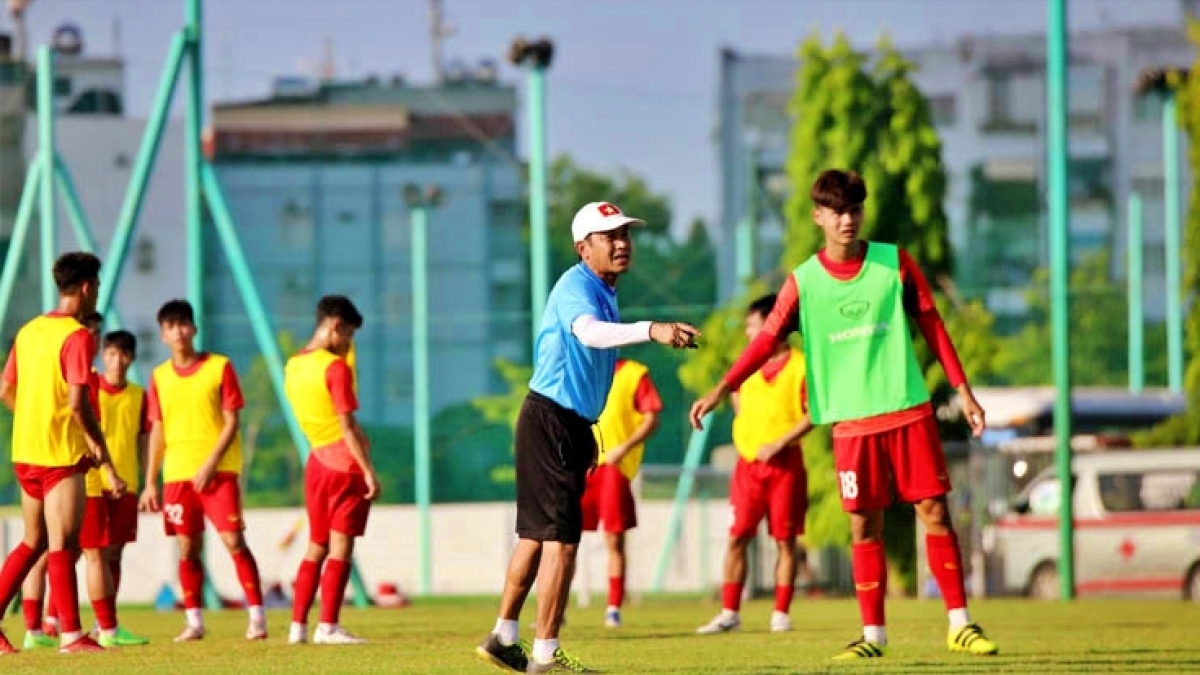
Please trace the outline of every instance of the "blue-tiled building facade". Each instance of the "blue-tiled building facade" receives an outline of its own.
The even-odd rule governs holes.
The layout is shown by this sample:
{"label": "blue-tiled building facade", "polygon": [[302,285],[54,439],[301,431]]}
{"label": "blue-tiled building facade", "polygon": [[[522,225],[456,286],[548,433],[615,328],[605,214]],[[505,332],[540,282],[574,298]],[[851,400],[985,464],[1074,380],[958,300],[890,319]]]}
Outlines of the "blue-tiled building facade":
{"label": "blue-tiled building facade", "polygon": [[[432,410],[501,389],[491,364],[498,356],[522,362],[528,358],[527,250],[523,240],[522,168],[514,157],[515,89],[492,81],[468,80],[430,88],[371,81],[282,88],[269,100],[216,106],[208,152],[212,155],[254,277],[275,330],[305,341],[312,329],[315,300],[327,293],[343,293],[354,299],[367,321],[356,339],[362,419],[366,424],[408,425],[411,421],[412,350],[410,212],[401,195],[405,184],[440,185],[445,198],[430,214],[428,246]],[[213,251],[206,274],[207,347],[230,354],[245,374],[258,353],[237,288],[222,255]],[[210,247],[219,246],[210,228]]]}

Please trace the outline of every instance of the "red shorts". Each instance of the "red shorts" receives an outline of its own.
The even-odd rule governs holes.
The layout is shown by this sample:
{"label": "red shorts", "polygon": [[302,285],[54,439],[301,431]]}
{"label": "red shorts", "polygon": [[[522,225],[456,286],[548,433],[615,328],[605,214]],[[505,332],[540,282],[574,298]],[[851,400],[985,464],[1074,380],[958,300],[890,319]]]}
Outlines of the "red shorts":
{"label": "red shorts", "polygon": [[169,536],[181,535],[194,536],[204,532],[204,520],[206,516],[217,532],[242,531],[244,527],[241,510],[240,488],[237,473],[216,473],[203,493],[197,493],[194,489],[192,480],[171,482],[164,485],[163,515],[165,533]]}
{"label": "red shorts", "polygon": [[734,469],[730,490],[731,521],[730,536],[738,539],[755,537],[761,519],[767,517],[769,535],[776,540],[793,539],[804,532],[807,503],[807,477],[802,454],[798,447],[789,447],[766,462],[748,462],[739,456]]}
{"label": "red shorts", "polygon": [[305,501],[309,524],[309,536],[311,542],[323,545],[328,545],[331,531],[352,537],[358,537],[364,535],[370,508],[370,501],[365,498],[367,486],[362,474],[358,472],[339,471],[328,467],[311,454],[306,464],[305,479]]}
{"label": "red shorts", "polygon": [[872,434],[847,437],[833,437],[833,447],[837,477],[844,512],[880,510],[887,507],[896,499],[909,503],[946,494],[952,489],[935,417],[930,415],[899,427]]}
{"label": "red shorts", "polygon": [[116,503],[107,497],[103,496],[98,497],[88,496],[85,501],[84,513],[79,533],[79,544],[81,549],[103,549],[111,544],[111,526],[112,522],[111,513]]}
{"label": "red shorts", "polygon": [[138,496],[134,494],[125,494],[120,499],[108,501],[110,545],[122,545],[135,542],[137,538],[138,520]]}
{"label": "red shorts", "polygon": [[622,473],[616,465],[599,465],[588,476],[584,493],[582,497],[583,531],[595,531],[603,527],[603,531],[614,534],[622,533],[637,527],[637,520],[635,504],[630,480]]}
{"label": "red shorts", "polygon": [[72,475],[83,474],[91,467],[90,461],[86,458],[75,466],[59,467],[42,466],[20,463],[14,463],[14,472],[21,488],[28,496],[36,500],[44,500],[46,494],[53,489],[56,485]]}

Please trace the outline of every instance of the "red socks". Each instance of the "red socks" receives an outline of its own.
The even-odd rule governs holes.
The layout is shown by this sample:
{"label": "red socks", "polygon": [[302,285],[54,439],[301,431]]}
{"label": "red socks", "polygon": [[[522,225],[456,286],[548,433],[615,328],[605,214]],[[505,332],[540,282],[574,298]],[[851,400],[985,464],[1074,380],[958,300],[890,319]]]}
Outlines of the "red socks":
{"label": "red socks", "polygon": [[775,611],[788,614],[794,593],[794,585],[777,585],[775,588]]}
{"label": "red socks", "polygon": [[7,608],[19,590],[23,581],[37,560],[40,553],[29,547],[22,541],[9,553],[0,571],[0,608]]}
{"label": "red socks", "polygon": [[22,600],[22,608],[27,631],[38,631],[42,630],[42,601],[38,599],[31,599],[27,598]]}
{"label": "red socks", "polygon": [[320,622],[327,624],[337,624],[351,568],[347,561],[332,558],[328,558],[325,563],[325,568],[321,580],[321,595]]}
{"label": "red socks", "polygon": [[625,580],[624,576],[619,576],[615,577],[609,577],[608,606],[618,608],[622,607],[625,591]]}
{"label": "red socks", "polygon": [[724,582],[722,590],[722,608],[728,610],[735,612],[740,611],[740,606],[743,588],[743,583],[733,582]]}
{"label": "red socks", "polygon": [[58,613],[61,633],[67,633],[79,632],[80,628],[77,581],[74,568],[75,553],[63,550],[49,552],[47,565],[50,587],[54,590],[53,595]]}
{"label": "red socks", "polygon": [[883,544],[878,542],[853,544],[852,549],[852,563],[856,592],[862,620],[863,626],[885,626],[885,603],[887,574],[885,553]]}
{"label": "red socks", "polygon": [[115,630],[117,627],[115,600],[112,596],[99,600],[92,601],[92,606],[98,626],[102,630]]}
{"label": "red socks", "polygon": [[248,548],[243,548],[232,556],[237,575],[245,594],[247,606],[262,606],[263,602],[258,568],[254,556]]}
{"label": "red socks", "polygon": [[203,605],[204,570],[199,560],[189,559],[180,559],[179,564],[179,579],[182,592],[185,609],[201,609]]}
{"label": "red socks", "polygon": [[293,622],[301,624],[307,624],[307,617],[312,605],[317,591],[320,569],[319,563],[304,558],[301,563],[297,572],[293,593]]}
{"label": "red socks", "polygon": [[952,532],[945,535],[926,534],[926,548],[929,567],[939,587],[947,610],[959,609],[966,606],[966,601],[960,549],[956,535]]}

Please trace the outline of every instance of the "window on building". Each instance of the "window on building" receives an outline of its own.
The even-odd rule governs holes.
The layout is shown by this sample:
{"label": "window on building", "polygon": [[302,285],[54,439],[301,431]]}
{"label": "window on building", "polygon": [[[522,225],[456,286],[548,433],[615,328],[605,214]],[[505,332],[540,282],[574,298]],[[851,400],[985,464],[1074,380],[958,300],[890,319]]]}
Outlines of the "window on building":
{"label": "window on building", "polygon": [[411,293],[406,290],[393,289],[384,292],[385,320],[389,326],[395,326],[400,324],[405,321],[405,318],[411,314]]}
{"label": "window on building", "polygon": [[159,332],[155,329],[149,328],[141,328],[134,333],[137,341],[137,349],[139,360],[145,363],[153,363],[157,361],[156,354],[157,346],[160,342]]}
{"label": "window on building", "polygon": [[314,218],[312,209],[305,198],[292,197],[285,200],[280,212],[278,225],[279,231],[279,241],[282,247],[297,250],[312,249],[314,237]]}
{"label": "window on building", "polygon": [[987,116],[983,128],[990,131],[1036,133],[1043,103],[1043,84],[1041,76],[1032,72],[999,70],[990,74],[987,81]]}
{"label": "window on building", "polygon": [[388,399],[390,403],[397,403],[410,401],[412,397],[412,372],[410,368],[406,367],[390,368],[387,375],[387,383],[386,387]]}
{"label": "window on building", "polygon": [[1134,118],[1135,122],[1144,123],[1161,123],[1163,103],[1163,96],[1156,94],[1135,95],[1133,109]]}
{"label": "window on building", "polygon": [[406,209],[400,204],[396,204],[384,210],[382,225],[382,243],[385,251],[398,253],[409,251],[411,235],[409,215]]}
{"label": "window on building", "polygon": [[279,317],[283,319],[300,319],[310,314],[313,300],[311,282],[308,277],[299,273],[292,272],[285,274],[280,286],[277,310]]}
{"label": "window on building", "polygon": [[137,242],[135,249],[135,265],[138,273],[149,274],[154,272],[156,264],[156,253],[154,240],[148,237],[142,237]]}
{"label": "window on building", "polygon": [[1068,112],[1073,130],[1097,131],[1103,128],[1107,99],[1107,72],[1103,66],[1094,64],[1071,66],[1068,76]]}
{"label": "window on building", "polygon": [[934,125],[938,127],[951,127],[955,125],[957,117],[956,102],[956,97],[952,94],[939,94],[928,97],[929,102]]}
{"label": "window on building", "polygon": [[123,102],[119,93],[106,89],[91,89],[80,94],[71,104],[66,112],[74,114],[119,115],[123,113]]}

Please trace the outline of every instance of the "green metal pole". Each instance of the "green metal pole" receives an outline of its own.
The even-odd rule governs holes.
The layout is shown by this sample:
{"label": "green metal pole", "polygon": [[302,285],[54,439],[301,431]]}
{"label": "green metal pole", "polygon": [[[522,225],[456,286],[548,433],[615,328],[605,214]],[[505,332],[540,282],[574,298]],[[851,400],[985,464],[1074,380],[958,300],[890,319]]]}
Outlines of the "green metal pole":
{"label": "green metal pole", "polygon": [[695,473],[701,462],[706,445],[712,417],[710,413],[702,419],[702,429],[692,432],[686,452],[674,500],[671,518],[669,522],[668,533],[659,554],[651,587],[651,592],[661,592],[665,581],[665,577],[675,548],[682,532],[682,526],[687,504],[695,481]]}
{"label": "green metal pole", "polygon": [[[187,296],[194,309],[197,329],[196,344],[197,350],[203,345],[205,336],[205,316],[203,286],[203,204],[201,166],[203,159],[201,151],[201,139],[203,119],[202,20],[202,0],[186,0],[186,25],[188,64],[188,94],[185,109],[185,193],[187,272]],[[275,344],[272,336],[271,345]]]}
{"label": "green metal pole", "polygon": [[1053,420],[1056,443],[1055,463],[1060,485],[1059,534],[1060,540],[1059,567],[1061,599],[1068,600],[1075,596],[1074,536],[1071,459],[1071,396],[1069,330],[1069,196],[1067,182],[1068,143],[1067,128],[1067,68],[1068,44],[1066,0],[1048,0],[1047,71],[1048,198],[1050,230],[1053,369],[1056,397]]}
{"label": "green metal pole", "polygon": [[187,39],[183,31],[175,35],[143,135],[141,144],[133,165],[129,187],[116,223],[101,275],[101,284],[97,306],[100,313],[106,313],[117,292],[138,216],[142,206],[171,105],[174,92],[186,54]]}
{"label": "green metal pole", "polygon": [[1144,321],[1143,300],[1144,286],[1143,263],[1143,215],[1141,198],[1137,192],[1131,192],[1128,199],[1127,231],[1128,339],[1128,364],[1129,388],[1132,394],[1140,394],[1144,387]]}
{"label": "green metal pole", "polygon": [[415,498],[418,516],[418,558],[419,562],[418,593],[424,597],[432,592],[431,496],[430,419],[428,333],[427,249],[428,205],[419,205],[412,208],[411,212],[413,384]]}
{"label": "green metal pole", "polygon": [[546,67],[535,65],[530,69],[528,98],[530,146],[529,168],[530,246],[531,314],[532,336],[535,340],[539,330],[549,289],[549,267],[550,263],[548,223],[547,178],[548,174],[547,161],[545,107],[546,97],[545,83]]}
{"label": "green metal pole", "polygon": [[44,180],[40,183],[40,199],[39,212],[40,234],[41,288],[42,310],[48,312],[57,305],[57,291],[52,282],[52,272],[57,250],[56,205],[54,200],[53,159],[55,153],[54,122],[55,113],[53,95],[54,74],[53,69],[53,53],[48,45],[42,45],[37,51],[37,79],[36,84],[39,148],[35,161],[42,163]]}
{"label": "green metal pole", "polygon": [[1183,250],[1181,246],[1181,213],[1179,139],[1176,95],[1169,91],[1163,94],[1162,119],[1162,131],[1164,178],[1164,231],[1166,294],[1166,317],[1168,344],[1168,386],[1172,392],[1182,392],[1184,363],[1183,352],[1183,325],[1182,276],[1181,269]]}
{"label": "green metal pole", "polygon": [[[56,156],[54,162],[55,178],[62,195],[68,216],[73,228],[76,239],[81,250],[92,253],[98,253],[98,248],[73,180],[62,159]],[[124,325],[114,303],[104,320],[115,330],[121,329]],[[137,384],[143,384],[140,365],[135,361],[130,369],[129,379]]]}
{"label": "green metal pole", "polygon": [[39,181],[43,180],[43,164],[35,160],[29,166],[27,170],[24,185],[4,262],[4,266],[0,274],[0,329],[5,325],[10,307],[14,288],[19,271],[29,227],[35,203],[35,197],[39,192]]}
{"label": "green metal pole", "polygon": [[743,289],[748,288],[757,275],[756,265],[757,259],[757,230],[759,219],[758,213],[759,167],[759,151],[756,147],[749,150],[748,158],[746,215],[738,226],[736,236],[736,257],[737,277]]}

